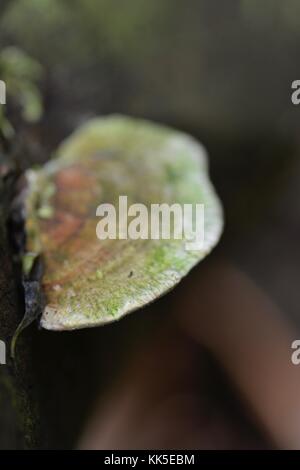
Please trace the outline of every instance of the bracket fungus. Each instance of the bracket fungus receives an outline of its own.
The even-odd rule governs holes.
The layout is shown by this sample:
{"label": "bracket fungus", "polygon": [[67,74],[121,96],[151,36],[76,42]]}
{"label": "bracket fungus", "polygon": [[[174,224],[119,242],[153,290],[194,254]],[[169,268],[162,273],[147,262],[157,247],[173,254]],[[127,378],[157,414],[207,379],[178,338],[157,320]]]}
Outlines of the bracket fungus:
{"label": "bracket fungus", "polygon": [[[59,148],[56,157],[40,169],[27,171],[27,187],[25,201],[26,225],[26,246],[25,265],[28,271],[31,256],[42,255],[44,266],[42,289],[45,301],[40,323],[42,327],[51,330],[69,330],[95,326],[116,320],[128,313],[152,301],[175,286],[218,242],[222,229],[223,221],[221,205],[209,180],[206,153],[202,146],[191,137],[181,132],[143,120],[119,116],[109,116],[91,120],[67,139]],[[204,227],[204,244],[200,250],[186,250],[185,239],[114,239],[99,240],[96,235],[97,221],[96,210],[100,203],[117,204],[120,195],[127,195],[129,204],[140,203],[148,207],[152,204],[204,204],[205,210]]]}

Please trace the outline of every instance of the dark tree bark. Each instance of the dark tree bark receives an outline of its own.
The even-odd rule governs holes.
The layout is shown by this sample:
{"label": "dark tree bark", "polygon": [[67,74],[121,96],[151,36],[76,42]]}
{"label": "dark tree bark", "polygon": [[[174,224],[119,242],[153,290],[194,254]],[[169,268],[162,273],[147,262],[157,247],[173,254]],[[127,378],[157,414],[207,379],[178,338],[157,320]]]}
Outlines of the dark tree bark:
{"label": "dark tree bark", "polygon": [[20,273],[13,260],[13,254],[10,242],[7,222],[8,220],[11,187],[3,184],[3,179],[0,183],[0,303],[0,339],[6,342],[6,365],[0,365],[0,392],[1,408],[6,411],[0,419],[4,421],[0,426],[0,448],[33,448],[38,446],[39,422],[37,406],[38,401],[34,395],[33,378],[31,367],[32,361],[31,335],[28,331],[20,339],[17,346],[17,353],[14,362],[10,356],[10,342],[24,311],[21,278]]}

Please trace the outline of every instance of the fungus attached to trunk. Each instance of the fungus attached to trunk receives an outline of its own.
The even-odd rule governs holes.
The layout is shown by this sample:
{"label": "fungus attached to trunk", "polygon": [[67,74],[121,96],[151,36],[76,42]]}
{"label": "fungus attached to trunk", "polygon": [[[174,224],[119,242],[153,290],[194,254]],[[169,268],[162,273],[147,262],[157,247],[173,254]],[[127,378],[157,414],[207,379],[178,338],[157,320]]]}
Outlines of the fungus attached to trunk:
{"label": "fungus attached to trunk", "polygon": [[[27,245],[24,265],[28,267],[31,256],[42,255],[44,266],[42,288],[45,304],[40,322],[42,327],[52,330],[69,330],[100,325],[119,319],[124,315],[152,301],[176,285],[189,270],[210,252],[218,241],[222,230],[222,211],[219,201],[209,180],[206,155],[202,146],[186,134],[142,120],[118,116],[94,119],[78,130],[61,145],[55,158],[41,169],[27,172],[28,186],[25,199]],[[100,204],[111,204],[118,208],[120,196],[126,195],[128,206],[138,203],[148,208],[153,204],[204,204],[204,243],[201,249],[191,250],[186,249],[187,239],[124,239],[120,236],[115,239],[99,240],[96,234],[99,217],[95,214]]]}

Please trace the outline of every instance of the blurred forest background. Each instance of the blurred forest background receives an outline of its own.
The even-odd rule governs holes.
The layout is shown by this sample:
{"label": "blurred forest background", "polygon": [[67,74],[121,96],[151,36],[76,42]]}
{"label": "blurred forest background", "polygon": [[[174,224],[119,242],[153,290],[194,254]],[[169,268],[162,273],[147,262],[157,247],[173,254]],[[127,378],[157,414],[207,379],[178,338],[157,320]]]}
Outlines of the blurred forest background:
{"label": "blurred forest background", "polygon": [[[222,2],[215,0],[0,0],[0,42],[3,61],[8,48],[15,47],[14,53],[25,54],[41,65],[33,67],[37,90],[30,90],[31,118],[43,110],[40,120],[29,119],[25,131],[33,151],[24,155],[23,168],[46,161],[61,140],[89,117],[113,113],[121,113],[152,119],[187,131],[204,143],[210,156],[211,177],[224,204],[226,219],[226,230],[218,250],[231,259],[270,295],[300,330],[299,293],[300,263],[299,236],[300,162],[299,157],[300,143],[299,136],[300,108],[291,104],[291,82],[300,78],[300,3],[296,0],[229,0]],[[65,334],[54,340],[58,343],[57,365],[60,361],[62,349],[68,345],[73,355],[74,368],[57,371],[57,382],[75,378],[81,358],[72,348],[73,342],[83,342],[82,350],[90,359],[96,351],[87,349],[92,339],[104,338],[98,331],[74,333],[74,340]],[[136,314],[131,318],[121,322],[117,332],[109,325],[104,333],[122,348],[126,347],[125,331],[133,327],[144,333],[146,328],[140,315]],[[67,446],[73,444],[77,430],[75,425],[66,438],[63,417],[55,438]],[[74,392],[68,405],[70,414],[78,405],[84,384],[77,378]],[[102,376],[109,376],[120,358],[117,351],[112,353],[109,365],[102,359]],[[17,439],[12,428],[10,436],[2,437],[2,445],[14,446]],[[39,347],[42,342],[51,349],[52,335],[40,332]],[[45,389],[49,386],[49,378],[40,371]],[[58,397],[56,413],[65,416]],[[94,379],[84,379],[86,386],[92,388]],[[53,404],[46,409],[50,417]],[[85,411],[77,411],[82,417]]]}

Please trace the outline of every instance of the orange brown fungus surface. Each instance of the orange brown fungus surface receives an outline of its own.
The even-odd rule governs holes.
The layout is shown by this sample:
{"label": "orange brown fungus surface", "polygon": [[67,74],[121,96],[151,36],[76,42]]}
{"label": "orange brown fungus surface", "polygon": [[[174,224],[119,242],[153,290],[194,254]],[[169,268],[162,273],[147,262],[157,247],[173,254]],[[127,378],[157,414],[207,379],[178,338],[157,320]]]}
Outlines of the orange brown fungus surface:
{"label": "orange brown fungus surface", "polygon": [[[208,254],[218,241],[222,230],[222,209],[208,176],[206,156],[202,146],[191,137],[178,131],[142,120],[118,116],[93,119],[61,144],[55,158],[44,167],[27,173],[28,187],[25,203],[26,212],[27,252],[43,253],[45,267],[42,283],[46,304],[40,323],[45,329],[66,330],[95,326],[116,320],[155,299],[176,285],[190,270],[197,263]],[[96,215],[96,209],[102,202],[116,205],[120,195],[126,195],[130,204],[141,202],[149,207],[152,203],[203,203],[206,209],[205,228],[206,232],[205,245],[201,251],[186,251],[184,240],[129,240],[111,239],[99,240],[96,235],[96,226],[100,219]]]}

